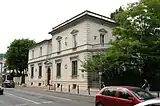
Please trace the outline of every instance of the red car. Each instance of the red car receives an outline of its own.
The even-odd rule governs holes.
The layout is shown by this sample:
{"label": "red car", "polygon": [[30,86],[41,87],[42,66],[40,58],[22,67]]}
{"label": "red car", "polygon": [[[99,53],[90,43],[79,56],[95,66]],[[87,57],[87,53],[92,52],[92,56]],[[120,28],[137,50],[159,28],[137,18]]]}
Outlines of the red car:
{"label": "red car", "polygon": [[96,96],[96,106],[134,106],[134,105],[149,99],[155,98],[155,96],[154,96],[148,92],[142,89],[137,87],[125,86],[107,86],[109,87],[104,87]]}

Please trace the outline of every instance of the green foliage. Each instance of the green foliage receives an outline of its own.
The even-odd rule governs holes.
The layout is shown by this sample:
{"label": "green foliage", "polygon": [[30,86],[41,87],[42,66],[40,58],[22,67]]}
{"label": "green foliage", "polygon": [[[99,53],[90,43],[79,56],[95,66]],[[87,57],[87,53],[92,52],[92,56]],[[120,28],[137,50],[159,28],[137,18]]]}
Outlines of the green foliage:
{"label": "green foliage", "polygon": [[18,72],[16,73],[22,74],[25,69],[27,69],[28,65],[28,58],[29,48],[36,43],[32,40],[24,39],[17,39],[13,41],[8,48],[7,52],[6,53],[6,66],[9,67],[7,68],[11,70],[15,70]]}
{"label": "green foliage", "polygon": [[[141,69],[143,72],[144,73],[148,71],[148,72],[159,69],[159,67],[153,67],[153,63],[157,65],[159,65],[155,63],[159,61],[159,53],[156,51],[159,49],[158,42],[155,46],[155,42],[159,41],[160,29],[159,30],[160,24],[160,15],[159,11],[160,9],[160,0],[142,0],[138,3],[129,4],[125,11],[117,14],[115,18],[119,24],[120,25],[113,30],[114,34],[119,35],[119,38],[112,44],[116,45],[114,43],[117,43],[119,46],[120,47],[125,49],[120,49],[125,53],[130,53],[134,56],[136,56],[135,53],[138,53],[142,60]],[[126,47],[125,45],[126,43]]]}
{"label": "green foliage", "polygon": [[111,19],[115,20],[115,15],[119,13],[119,12],[123,12],[124,11],[122,7],[118,8],[120,9],[116,9],[116,11],[110,14]]}
{"label": "green foliage", "polygon": [[102,56],[106,56],[99,53],[95,53],[97,54],[90,54],[88,58],[83,62],[82,61],[82,65],[84,69],[81,71],[89,71],[87,72],[97,71],[98,70],[98,66],[102,66],[104,63],[105,62],[107,61],[103,60],[106,58]]}
{"label": "green foliage", "polygon": [[[127,73],[130,72],[131,77],[133,73],[142,77],[147,77],[148,79],[152,79],[156,74],[160,73],[160,64],[159,66],[160,60],[160,0],[141,0],[140,2],[136,3],[132,3],[128,4],[128,6],[122,10],[120,10],[121,8],[114,13],[111,14],[114,18],[118,24],[118,25],[113,31],[113,35],[118,35],[116,40],[115,40],[109,43],[113,46],[111,46],[107,51],[107,52],[100,54],[98,60],[94,60],[90,58],[84,63],[86,67],[85,68],[84,66],[85,70],[89,70],[88,67],[93,67],[95,68],[99,66],[99,65],[103,66],[105,72],[107,76],[106,77],[111,79],[116,76],[124,76],[126,72]],[[103,60],[102,64],[98,61]]]}
{"label": "green foliage", "polygon": [[0,58],[5,58],[5,54],[0,54]]}

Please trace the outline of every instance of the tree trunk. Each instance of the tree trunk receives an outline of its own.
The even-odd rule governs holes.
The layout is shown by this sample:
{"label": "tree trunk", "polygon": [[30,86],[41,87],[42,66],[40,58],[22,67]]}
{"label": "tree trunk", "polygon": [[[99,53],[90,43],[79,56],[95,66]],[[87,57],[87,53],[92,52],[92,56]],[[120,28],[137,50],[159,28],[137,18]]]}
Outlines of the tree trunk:
{"label": "tree trunk", "polygon": [[25,84],[25,76],[26,75],[22,74],[21,84]]}
{"label": "tree trunk", "polygon": [[20,71],[22,72],[21,75],[21,84],[25,84],[25,75],[24,71]]}

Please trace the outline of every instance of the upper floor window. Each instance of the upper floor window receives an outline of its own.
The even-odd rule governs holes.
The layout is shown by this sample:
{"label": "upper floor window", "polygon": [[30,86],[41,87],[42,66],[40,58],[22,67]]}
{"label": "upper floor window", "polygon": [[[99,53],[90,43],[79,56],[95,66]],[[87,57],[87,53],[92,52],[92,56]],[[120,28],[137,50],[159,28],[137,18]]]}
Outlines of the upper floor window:
{"label": "upper floor window", "polygon": [[104,28],[102,28],[99,30],[100,34],[100,44],[104,45],[105,43],[105,36],[107,32]]}
{"label": "upper floor window", "polygon": [[102,44],[106,43],[104,42],[105,40],[104,41],[105,35],[104,34],[100,34],[100,44],[104,45]]}
{"label": "upper floor window", "polygon": [[57,51],[60,52],[61,50],[61,41],[62,37],[59,36],[56,38],[57,42]]}
{"label": "upper floor window", "polygon": [[76,48],[77,44],[76,39],[76,35],[73,35],[73,48]]}
{"label": "upper floor window", "polygon": [[42,56],[42,47],[40,47],[40,56]]}
{"label": "upper floor window", "polygon": [[48,43],[47,52],[47,54],[50,54],[52,51],[52,43]]}
{"label": "upper floor window", "polygon": [[74,29],[74,30],[71,31],[71,33],[73,37],[73,48],[76,48],[77,46],[77,35],[79,31]]}
{"label": "upper floor window", "polygon": [[65,41],[65,46],[67,46],[67,40],[68,38],[66,36]]}
{"label": "upper floor window", "polygon": [[32,50],[32,58],[34,58],[34,50]]}
{"label": "upper floor window", "polygon": [[58,51],[61,51],[61,40],[59,40],[58,43]]}

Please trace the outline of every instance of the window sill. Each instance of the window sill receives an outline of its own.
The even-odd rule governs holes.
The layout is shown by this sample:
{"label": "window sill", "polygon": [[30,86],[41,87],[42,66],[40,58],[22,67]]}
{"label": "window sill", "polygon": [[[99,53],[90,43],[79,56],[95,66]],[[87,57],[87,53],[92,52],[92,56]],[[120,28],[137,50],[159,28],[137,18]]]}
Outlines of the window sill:
{"label": "window sill", "polygon": [[37,77],[40,79],[43,77],[41,76]]}
{"label": "window sill", "polygon": [[56,76],[57,79],[59,79],[63,76]]}
{"label": "window sill", "polygon": [[72,79],[78,79],[76,78],[80,75],[71,75]]}
{"label": "window sill", "polygon": [[77,50],[77,47],[73,47],[72,50]]}
{"label": "window sill", "polygon": [[57,54],[60,54],[61,52],[62,51],[58,51]]}

